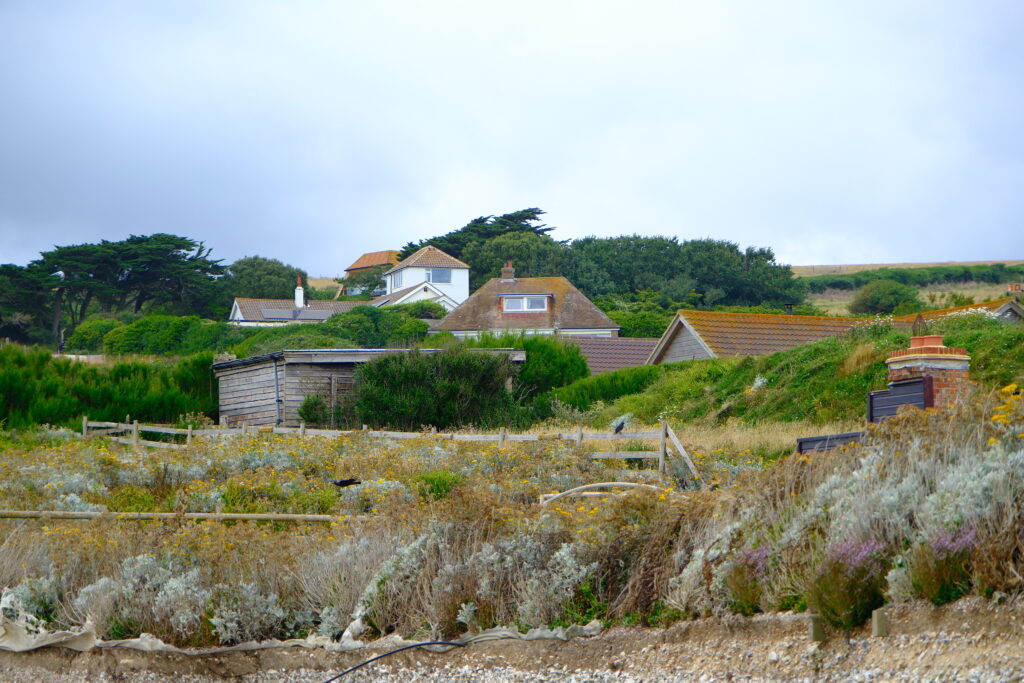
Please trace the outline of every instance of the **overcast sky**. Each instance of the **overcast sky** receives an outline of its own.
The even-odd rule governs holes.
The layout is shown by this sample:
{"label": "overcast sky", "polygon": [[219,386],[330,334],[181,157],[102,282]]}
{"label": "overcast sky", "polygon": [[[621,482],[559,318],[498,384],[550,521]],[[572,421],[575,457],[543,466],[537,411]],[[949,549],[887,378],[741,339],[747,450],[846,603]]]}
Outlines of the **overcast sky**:
{"label": "overcast sky", "polygon": [[562,2],[423,1],[60,2],[0,0],[0,262],[26,263],[51,247],[167,231],[202,241],[227,263],[249,254],[276,258],[316,275],[338,275],[363,252],[393,248],[460,227],[474,217],[540,206],[557,239],[628,234],[710,237],[772,248],[784,264],[1024,259],[1024,2],[960,1]]}

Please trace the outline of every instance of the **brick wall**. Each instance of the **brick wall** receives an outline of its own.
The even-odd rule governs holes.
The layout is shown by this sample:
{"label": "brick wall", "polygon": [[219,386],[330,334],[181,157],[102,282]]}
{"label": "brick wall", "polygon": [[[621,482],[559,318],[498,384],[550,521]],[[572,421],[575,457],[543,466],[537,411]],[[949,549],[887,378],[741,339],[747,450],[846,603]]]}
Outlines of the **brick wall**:
{"label": "brick wall", "polygon": [[968,376],[970,357],[964,348],[952,348],[944,346],[941,335],[924,335],[911,338],[910,348],[893,352],[887,360],[890,382],[928,376],[932,377],[935,407],[948,405],[958,400],[972,384]]}

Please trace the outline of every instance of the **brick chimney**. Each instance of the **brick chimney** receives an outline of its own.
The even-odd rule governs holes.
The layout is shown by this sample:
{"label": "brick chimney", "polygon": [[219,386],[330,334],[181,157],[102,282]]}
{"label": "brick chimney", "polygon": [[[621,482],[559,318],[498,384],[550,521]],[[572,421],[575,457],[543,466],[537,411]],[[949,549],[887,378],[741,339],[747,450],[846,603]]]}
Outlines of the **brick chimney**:
{"label": "brick chimney", "polygon": [[515,279],[515,272],[511,261],[507,261],[505,265],[501,270],[501,274],[500,278],[502,282],[513,282]]}
{"label": "brick chimney", "polygon": [[970,359],[965,348],[944,347],[942,335],[912,336],[910,348],[894,351],[886,361],[889,371],[889,383],[928,376],[932,377],[932,383],[934,395],[934,405],[938,407],[954,403],[966,390],[971,384],[968,374]]}

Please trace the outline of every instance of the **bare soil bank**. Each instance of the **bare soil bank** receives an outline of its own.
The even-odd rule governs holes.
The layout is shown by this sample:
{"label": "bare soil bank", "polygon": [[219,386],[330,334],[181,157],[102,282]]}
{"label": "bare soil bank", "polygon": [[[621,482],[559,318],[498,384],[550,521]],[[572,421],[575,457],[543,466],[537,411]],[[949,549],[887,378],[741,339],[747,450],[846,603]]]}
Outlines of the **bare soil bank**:
{"label": "bare soil bank", "polygon": [[[479,643],[438,655],[418,650],[398,654],[340,680],[579,681],[794,680],[1024,680],[1024,604],[998,605],[974,597],[940,608],[919,604],[890,607],[891,636],[873,639],[866,628],[849,634],[833,633],[825,644],[810,642],[804,615],[787,614],[699,620],[679,623],[667,629],[614,628],[596,637],[568,641],[496,641]],[[83,681],[102,680],[199,682],[227,680],[262,681],[321,681],[390,647],[372,648],[344,654],[293,648],[194,656],[109,649],[78,653],[57,647],[23,654],[0,653],[0,679],[7,681]]]}

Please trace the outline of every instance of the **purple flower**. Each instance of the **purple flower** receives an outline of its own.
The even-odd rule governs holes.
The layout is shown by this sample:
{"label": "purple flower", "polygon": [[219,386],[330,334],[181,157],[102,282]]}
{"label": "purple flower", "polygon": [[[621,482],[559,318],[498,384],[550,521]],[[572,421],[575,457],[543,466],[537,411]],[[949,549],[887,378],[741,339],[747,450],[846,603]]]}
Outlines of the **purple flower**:
{"label": "purple flower", "polygon": [[764,545],[756,548],[743,550],[740,554],[739,562],[750,569],[755,576],[762,579],[767,573],[767,560],[770,554],[769,546]]}
{"label": "purple flower", "polygon": [[882,552],[886,547],[884,543],[877,541],[844,541],[831,546],[826,550],[825,559],[825,564],[843,567],[848,577],[853,578],[859,575],[869,577],[881,572],[883,563]]}
{"label": "purple flower", "polygon": [[937,560],[944,560],[969,550],[973,548],[977,542],[977,534],[974,526],[956,529],[941,533],[933,537],[929,544]]}

